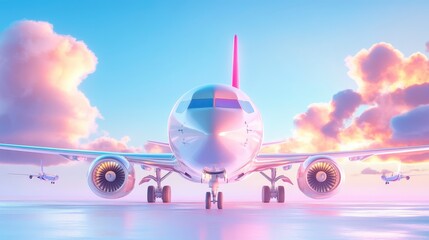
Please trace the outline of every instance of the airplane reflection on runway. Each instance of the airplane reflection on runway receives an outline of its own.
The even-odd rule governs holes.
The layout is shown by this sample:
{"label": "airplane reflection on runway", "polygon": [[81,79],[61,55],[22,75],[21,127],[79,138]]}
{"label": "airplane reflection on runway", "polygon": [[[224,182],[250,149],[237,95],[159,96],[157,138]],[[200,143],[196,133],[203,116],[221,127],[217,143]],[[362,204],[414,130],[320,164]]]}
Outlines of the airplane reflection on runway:
{"label": "airplane reflection on runway", "polygon": [[109,202],[101,204],[97,203],[70,203],[0,202],[0,235],[10,239],[24,238],[65,239],[69,238],[96,239],[251,239],[277,239],[281,238],[302,239],[405,239],[423,238],[429,234],[429,205],[425,204],[303,204],[298,203],[265,205],[261,203],[228,203],[228,210],[218,211],[210,211],[201,209],[200,203],[160,204],[143,205],[139,203]]}

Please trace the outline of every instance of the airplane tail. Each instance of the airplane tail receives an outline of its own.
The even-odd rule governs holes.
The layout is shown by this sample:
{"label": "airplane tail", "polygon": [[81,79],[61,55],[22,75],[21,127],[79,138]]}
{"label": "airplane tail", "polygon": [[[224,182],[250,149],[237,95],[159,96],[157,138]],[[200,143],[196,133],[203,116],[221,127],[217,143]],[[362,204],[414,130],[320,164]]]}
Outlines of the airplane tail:
{"label": "airplane tail", "polygon": [[39,161],[41,162],[41,173],[44,174],[43,161],[44,160]]}
{"label": "airplane tail", "polygon": [[234,36],[233,51],[233,61],[232,78],[232,86],[236,88],[239,88],[239,81],[238,64],[238,39],[237,35]]}

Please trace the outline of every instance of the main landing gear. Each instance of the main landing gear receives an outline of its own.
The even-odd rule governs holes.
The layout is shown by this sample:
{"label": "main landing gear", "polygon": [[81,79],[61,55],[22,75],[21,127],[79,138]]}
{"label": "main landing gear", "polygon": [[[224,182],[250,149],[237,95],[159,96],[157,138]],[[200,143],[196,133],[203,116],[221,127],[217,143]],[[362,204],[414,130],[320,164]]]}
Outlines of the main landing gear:
{"label": "main landing gear", "polygon": [[145,177],[140,181],[139,185],[151,181],[149,180],[153,180],[156,182],[157,186],[148,186],[147,191],[147,202],[150,203],[154,203],[156,200],[156,198],[161,198],[164,204],[165,203],[170,203],[171,201],[171,187],[167,185],[163,187],[161,186],[162,181],[166,179],[172,172],[171,171],[167,172],[164,176],[161,177],[161,169],[156,167],[155,172],[155,176],[151,175],[149,175]]}
{"label": "main landing gear", "polygon": [[285,200],[285,190],[284,186],[278,186],[276,189],[275,183],[280,180],[287,183],[293,184],[289,178],[283,175],[279,176],[277,176],[277,171],[274,167],[270,169],[271,173],[271,177],[261,171],[260,173],[271,183],[271,187],[267,186],[263,186],[262,189],[262,202],[265,203],[269,203],[271,198],[276,198],[278,203],[283,203]]}
{"label": "main landing gear", "polygon": [[219,179],[223,179],[224,180],[226,179],[225,174],[225,172],[221,172],[217,173],[205,173],[206,178],[209,179],[209,187],[211,188],[211,192],[206,192],[205,201],[205,207],[206,209],[210,209],[212,204],[216,204],[218,209],[223,209],[223,194],[222,192],[218,192],[219,184]]}

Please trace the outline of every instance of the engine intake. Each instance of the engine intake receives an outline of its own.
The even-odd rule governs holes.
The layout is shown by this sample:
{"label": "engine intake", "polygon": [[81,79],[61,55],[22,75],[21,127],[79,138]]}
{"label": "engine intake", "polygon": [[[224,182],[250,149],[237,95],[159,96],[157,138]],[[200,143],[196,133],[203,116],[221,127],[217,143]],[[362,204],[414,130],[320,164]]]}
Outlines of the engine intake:
{"label": "engine intake", "polygon": [[300,189],[303,193],[309,197],[319,199],[327,198],[332,196],[338,191],[342,181],[343,175],[341,170],[337,163],[331,158],[327,156],[315,156],[307,159],[300,167],[298,171],[298,185]]}
{"label": "engine intake", "polygon": [[92,191],[97,195],[101,197],[110,199],[119,198],[123,197],[130,193],[134,186],[135,182],[134,169],[132,164],[130,164],[128,160],[123,157],[119,156],[100,156],[94,160],[89,169],[88,176],[88,183]]}

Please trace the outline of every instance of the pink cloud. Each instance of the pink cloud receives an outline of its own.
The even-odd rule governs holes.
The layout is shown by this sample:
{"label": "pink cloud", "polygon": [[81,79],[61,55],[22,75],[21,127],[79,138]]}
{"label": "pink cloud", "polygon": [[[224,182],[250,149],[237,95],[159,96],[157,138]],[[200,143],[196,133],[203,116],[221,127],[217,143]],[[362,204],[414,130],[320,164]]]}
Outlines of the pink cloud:
{"label": "pink cloud", "polygon": [[[93,150],[123,152],[141,152],[142,148],[128,146],[129,138],[125,137],[119,140],[106,136],[98,138],[87,144],[80,144],[81,140],[86,139],[97,130],[96,120],[101,117],[97,108],[91,105],[89,99],[78,88],[81,82],[90,74],[95,71],[97,59],[93,52],[81,41],[77,40],[71,36],[59,34],[53,31],[53,26],[47,22],[27,21],[20,21],[9,27],[0,37],[0,142],[66,148],[80,148]],[[0,162],[21,164],[26,163],[39,164],[42,158],[45,165],[64,163],[69,161],[58,156],[53,156],[5,151],[0,151]]]}
{"label": "pink cloud", "polygon": [[[95,71],[97,59],[84,43],[70,36],[54,33],[52,25],[46,22],[26,21],[21,21],[12,25],[1,35],[0,42],[0,142],[71,148],[77,147],[80,139],[87,137],[97,129],[96,120],[101,115],[95,106],[91,106],[90,101],[78,88],[79,84],[91,73]],[[21,154],[2,151],[0,157],[3,162],[21,163],[34,161],[40,155]]]}
{"label": "pink cloud", "polygon": [[142,152],[142,148],[139,148],[128,146],[128,142],[130,141],[130,137],[123,137],[123,138],[119,140],[106,136],[104,136],[96,139],[88,144],[82,146],[83,148],[91,150],[105,151],[124,152]]}
{"label": "pink cloud", "polygon": [[348,90],[341,91],[334,95],[331,103],[333,111],[330,114],[330,121],[322,127],[322,131],[325,135],[330,137],[337,138],[338,132],[342,129],[344,124],[344,120],[349,119],[356,109],[356,108],[360,106],[362,100],[360,95],[352,90],[348,89]]}
{"label": "pink cloud", "polygon": [[[263,151],[298,152],[325,151],[359,149],[429,144],[428,110],[429,98],[429,60],[422,53],[415,53],[407,57],[388,43],[378,43],[368,49],[364,49],[346,59],[350,77],[359,85],[357,91],[347,90],[341,91],[333,96],[331,102],[325,103],[312,104],[305,113],[297,115],[295,119],[295,130],[293,136],[278,146]],[[400,156],[402,161],[407,162],[429,161],[429,154],[415,154],[413,155]]]}
{"label": "pink cloud", "polygon": [[404,141],[429,140],[429,105],[423,105],[425,106],[420,106],[409,111],[405,113],[394,117],[391,123],[393,130],[393,139],[404,142]]}
{"label": "pink cloud", "polygon": [[398,78],[398,73],[397,69],[401,67],[401,60],[403,57],[402,53],[393,48],[393,46],[387,43],[374,44],[369,50],[364,49],[357,53],[354,57],[350,57],[346,60],[350,70],[349,74],[357,83],[359,87],[359,93],[361,93],[365,101],[372,101],[381,91],[387,87]]}
{"label": "pink cloud", "polygon": [[171,149],[169,145],[165,143],[156,142],[152,141],[148,141],[144,146],[145,151],[149,153],[171,153]]}
{"label": "pink cloud", "polygon": [[368,168],[363,169],[361,172],[361,174],[372,175],[379,175],[392,173],[392,171],[385,169],[384,169],[380,171],[373,169],[368,167]]}
{"label": "pink cloud", "polygon": [[405,104],[406,104],[412,107],[416,107],[422,105],[429,104],[429,93],[428,95],[429,89],[429,83],[424,83],[422,84],[414,85],[407,88],[402,91],[403,92],[403,96],[398,97],[399,99],[403,99]]}

